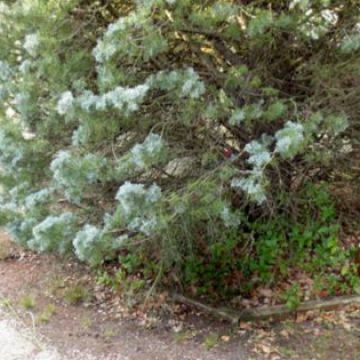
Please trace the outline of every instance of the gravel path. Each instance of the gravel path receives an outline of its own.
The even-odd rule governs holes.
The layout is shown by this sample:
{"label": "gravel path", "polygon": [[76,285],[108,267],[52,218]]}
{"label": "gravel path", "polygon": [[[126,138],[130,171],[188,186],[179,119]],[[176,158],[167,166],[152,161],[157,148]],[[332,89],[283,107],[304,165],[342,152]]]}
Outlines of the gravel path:
{"label": "gravel path", "polygon": [[1,311],[0,316],[0,346],[1,360],[63,360],[55,350],[46,350],[44,346],[36,339],[29,329],[22,326],[14,320],[9,319],[10,316]]}
{"label": "gravel path", "polygon": [[102,358],[92,356],[83,352],[75,351],[64,357],[59,354],[56,349],[53,349],[46,345],[45,339],[38,339],[41,337],[28,328],[19,321],[12,319],[11,315],[0,308],[0,359],[3,360],[127,360],[129,359],[118,354],[112,355]]}

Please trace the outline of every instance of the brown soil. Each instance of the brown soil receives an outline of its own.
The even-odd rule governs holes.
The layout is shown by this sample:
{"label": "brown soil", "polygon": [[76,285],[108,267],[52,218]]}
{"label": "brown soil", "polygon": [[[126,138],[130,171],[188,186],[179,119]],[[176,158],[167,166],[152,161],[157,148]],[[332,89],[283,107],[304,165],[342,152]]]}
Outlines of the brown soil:
{"label": "brown soil", "polygon": [[[98,359],[113,359],[146,360],[150,359],[169,360],[190,360],[205,359],[209,360],[294,359],[360,360],[360,309],[345,309],[339,312],[320,314],[307,314],[282,323],[242,324],[237,328],[213,320],[189,310],[165,303],[161,305],[166,311],[166,316],[153,316],[138,311],[132,314],[116,294],[94,284],[94,278],[85,267],[71,260],[65,261],[50,255],[38,255],[19,249],[10,243],[8,236],[3,231],[0,235],[0,298],[26,322],[31,326],[32,321],[29,312],[33,314],[38,332],[46,337],[49,343],[64,355],[76,352],[87,353]],[[75,291],[76,287],[82,290],[80,296]],[[79,303],[74,304],[79,296]]]}

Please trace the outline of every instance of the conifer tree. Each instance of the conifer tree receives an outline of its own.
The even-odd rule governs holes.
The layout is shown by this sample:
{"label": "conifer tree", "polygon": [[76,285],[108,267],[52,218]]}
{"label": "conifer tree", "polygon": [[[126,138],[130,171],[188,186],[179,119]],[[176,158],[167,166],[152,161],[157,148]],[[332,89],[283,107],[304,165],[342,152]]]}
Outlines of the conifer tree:
{"label": "conifer tree", "polygon": [[280,196],[297,196],[292,191],[295,182],[319,165],[325,153],[336,159],[343,134],[354,119],[354,112],[318,99],[320,77],[348,61],[359,69],[360,36],[359,31],[359,3],[354,0],[209,1],[191,0],[81,1],[18,0],[0,2],[0,180],[2,184],[0,218],[20,244],[40,251],[73,252],[81,260],[96,265],[116,257],[120,250],[143,246],[142,250],[150,259],[156,250],[158,260],[169,267],[182,261],[190,249],[220,241],[232,232],[243,233],[242,220],[284,211]]}

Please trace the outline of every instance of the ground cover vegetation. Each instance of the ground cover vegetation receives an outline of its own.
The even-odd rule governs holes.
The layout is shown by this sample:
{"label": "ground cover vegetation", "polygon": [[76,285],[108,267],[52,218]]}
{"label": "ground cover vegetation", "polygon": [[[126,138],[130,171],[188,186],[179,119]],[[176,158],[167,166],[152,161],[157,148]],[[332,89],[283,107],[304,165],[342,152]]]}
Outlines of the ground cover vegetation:
{"label": "ground cover vegetation", "polygon": [[[285,281],[297,268],[314,278],[319,290],[327,289],[329,293],[350,292],[359,285],[355,261],[356,243],[345,247],[340,240],[339,214],[331,190],[338,165],[355,158],[358,136],[360,61],[360,10],[358,1],[320,0],[237,0],[142,0],[85,1],[20,0],[0,2],[0,132],[1,194],[0,219],[18,243],[36,251],[72,254],[96,268],[110,262],[120,265],[118,277],[140,270],[145,278],[220,297],[250,293],[255,286]],[[295,284],[283,295],[289,303],[297,303],[298,289]]]}

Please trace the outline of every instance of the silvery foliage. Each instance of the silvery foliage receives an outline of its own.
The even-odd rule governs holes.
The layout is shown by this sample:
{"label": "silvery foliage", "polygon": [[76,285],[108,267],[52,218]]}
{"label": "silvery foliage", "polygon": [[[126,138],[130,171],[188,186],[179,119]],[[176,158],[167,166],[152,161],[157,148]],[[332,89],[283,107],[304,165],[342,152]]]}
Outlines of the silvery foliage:
{"label": "silvery foliage", "polygon": [[350,54],[359,50],[360,48],[360,32],[358,29],[358,31],[345,37],[341,42],[340,45],[340,51],[345,54]]}
{"label": "silvery foliage", "polygon": [[284,128],[275,133],[276,143],[275,152],[280,154],[284,158],[292,158],[301,150],[305,140],[304,135],[304,128],[302,124],[289,121],[286,123]]}
{"label": "silvery foliage", "polygon": [[[247,178],[234,178],[231,183],[232,187],[241,189],[253,200],[260,204],[266,200],[266,190],[267,180],[264,173],[266,166],[271,163],[273,157],[278,154],[284,159],[291,159],[297,155],[303,149],[306,140],[305,135],[305,130],[302,124],[289,121],[279,130],[275,133],[275,150],[271,153],[268,149],[273,142],[274,138],[264,134],[259,141],[255,140],[247,144],[244,149],[250,155],[247,161],[252,167]],[[327,123],[331,123],[329,128],[337,135],[346,128],[347,124],[346,118],[339,116],[334,117],[328,117]],[[316,131],[323,120],[323,118],[314,117],[315,120],[311,122],[310,133]]]}
{"label": "silvery foliage", "polygon": [[262,170],[254,169],[249,174],[246,178],[236,178],[232,179],[231,183],[231,187],[235,188],[240,189],[246,193],[249,198],[259,204],[265,203],[266,199],[266,188],[267,182],[264,174]]}
{"label": "silvery foliage", "polygon": [[35,57],[37,56],[40,43],[39,35],[37,33],[34,33],[26,35],[24,40],[23,47],[28,53],[30,56]]}
{"label": "silvery foliage", "polygon": [[0,4],[0,14],[2,15],[6,15],[6,14],[10,13],[10,9],[8,5],[5,2],[1,1]]}
{"label": "silvery foliage", "polygon": [[142,144],[136,144],[130,151],[131,156],[130,157],[130,161],[139,169],[144,169],[158,161],[165,149],[165,143],[162,138],[159,134],[150,133]]}
{"label": "silvery foliage", "polygon": [[76,100],[76,104],[78,104],[83,111],[90,112],[95,110],[100,111],[102,111],[106,109],[106,104],[105,99],[103,96],[94,94],[91,90],[85,90]]}
{"label": "silvery foliage", "polygon": [[127,177],[135,175],[138,172],[149,169],[153,166],[161,162],[166,156],[167,147],[165,142],[159,134],[150,133],[144,141],[145,142],[136,144],[122,157],[115,161],[115,177],[119,180],[123,179],[124,181]]}
{"label": "silvery foliage", "polygon": [[144,184],[134,184],[126,181],[119,189],[115,197],[119,204],[118,208],[129,230],[141,232],[148,236],[153,235],[160,225],[159,217],[156,214],[156,205],[158,205],[162,197],[161,191],[160,187],[155,184],[146,189]]}
{"label": "silvery foliage", "polygon": [[335,137],[339,135],[347,129],[349,125],[349,122],[347,116],[340,114],[336,114],[330,115],[325,117],[322,113],[318,112],[311,115],[304,125],[304,131],[305,137],[312,136],[318,136],[326,134],[327,137]]}
{"label": "silvery foliage", "polygon": [[6,100],[9,94],[9,85],[10,81],[9,81],[13,75],[13,71],[7,62],[0,61],[0,106],[2,101]]}
{"label": "silvery foliage", "polygon": [[250,154],[250,156],[248,159],[248,163],[252,165],[255,168],[260,169],[266,166],[271,160],[271,154],[268,149],[266,145],[264,142],[260,142],[256,140],[254,140],[246,145],[244,149],[244,150]]}
{"label": "silvery foliage", "polygon": [[12,220],[13,220],[17,218],[22,215],[21,214],[20,210],[17,204],[13,201],[9,201],[1,196],[0,197],[0,224],[1,226],[7,224]]}
{"label": "silvery foliage", "polygon": [[[290,10],[296,9],[301,10],[306,18],[306,22],[303,23],[300,28],[304,35],[314,40],[318,40],[322,36],[329,32],[331,29],[331,27],[336,25],[339,19],[338,15],[335,11],[328,9],[322,9],[319,13],[315,12],[311,6],[312,2],[309,0],[292,0],[289,6]],[[329,0],[323,0],[323,6],[327,6],[331,4]]]}
{"label": "silvery foliage", "polygon": [[[110,24],[102,39],[98,40],[97,45],[93,51],[93,55],[95,59],[98,63],[103,63],[107,61],[113,57],[119,49],[123,48],[127,41],[126,35],[129,30],[133,28],[139,28],[144,24],[145,19],[141,19],[139,15],[135,13],[132,13],[128,16],[119,18],[116,22]],[[124,33],[124,38],[120,37]],[[117,39],[116,35],[120,35]]]}
{"label": "silvery foliage", "polygon": [[90,133],[87,127],[83,125],[81,125],[73,132],[72,139],[72,145],[75,146],[79,146],[83,145],[87,143],[89,139]]}
{"label": "silvery foliage", "polygon": [[260,204],[266,201],[266,191],[265,187],[266,183],[264,175],[262,171],[253,170],[250,175],[246,178],[234,178],[231,183],[231,187],[240,189],[248,195],[250,199]]}
{"label": "silvery foliage", "polygon": [[147,59],[155,56],[167,47],[167,42],[161,35],[159,29],[153,25],[151,18],[151,2],[149,0],[137,8],[136,12],[131,13],[125,17],[121,17],[116,21],[109,25],[102,39],[99,39],[96,46],[93,51],[93,56],[98,64],[103,64],[116,57],[118,59],[124,57],[131,58],[140,57]]}
{"label": "silvery foliage", "polygon": [[0,61],[0,81],[3,82],[7,81],[8,80],[12,77],[13,73],[13,72],[10,66],[6,62]]}
{"label": "silvery foliage", "polygon": [[12,188],[8,191],[8,194],[12,202],[13,202],[19,205],[24,196],[29,192],[30,185],[29,183],[25,181],[26,182],[22,182]]}
{"label": "silvery foliage", "polygon": [[245,120],[246,116],[245,111],[242,109],[237,109],[235,110],[234,110],[229,120],[229,124],[233,126],[237,126],[239,125]]}
{"label": "silvery foliage", "polygon": [[231,210],[229,206],[224,206],[220,214],[220,216],[223,221],[225,226],[228,227],[236,227],[240,225],[241,221],[239,215],[240,214],[235,213]]}
{"label": "silvery foliage", "polygon": [[37,206],[45,203],[49,201],[50,201],[53,190],[48,188],[45,188],[30,194],[24,199],[24,204],[26,209],[32,209]]}
{"label": "silvery foliage", "polygon": [[63,150],[57,153],[50,165],[50,168],[53,173],[53,182],[56,187],[63,190],[66,197],[69,201],[76,203],[80,202],[84,194],[84,192],[87,186],[93,184],[102,179],[103,172],[107,165],[107,159],[93,154],[86,154],[84,157],[76,156],[69,151]]}
{"label": "silvery foliage", "polygon": [[84,261],[92,265],[97,265],[102,263],[107,258],[113,256],[115,250],[120,248],[127,239],[128,235],[123,235],[119,237],[115,238],[106,233],[106,226],[103,230],[91,224],[86,224],[76,235],[73,241],[73,246],[77,257],[82,261]]}
{"label": "silvery foliage", "polygon": [[114,71],[112,67],[107,65],[98,64],[96,67],[97,76],[97,80],[100,88],[110,88],[114,86],[117,82],[116,78],[114,74]]}
{"label": "silvery foliage", "polygon": [[3,199],[0,202],[0,213],[8,212],[11,213],[18,213],[19,209],[17,204],[14,202],[4,202]]}
{"label": "silvery foliage", "polygon": [[60,170],[65,164],[70,162],[72,158],[71,153],[68,151],[62,150],[57,153],[50,166],[51,171],[54,173],[54,179],[58,178],[58,180],[56,180],[59,184],[63,184],[63,182],[61,179],[61,174]]}
{"label": "silvery foliage", "polygon": [[31,69],[33,64],[30,60],[26,59],[27,60],[22,61],[20,65],[19,66],[19,71],[24,75],[28,73]]}
{"label": "silvery foliage", "polygon": [[0,84],[0,106],[2,102],[7,99],[8,95],[9,95],[8,88],[4,85]]}
{"label": "silvery foliage", "polygon": [[32,238],[33,234],[32,233],[33,228],[38,224],[38,220],[27,215],[24,219],[18,218],[14,221],[9,224],[8,228],[10,233],[13,237],[15,241],[19,244],[23,246],[27,246],[28,241]]}
{"label": "silvery foliage", "polygon": [[238,188],[245,192],[250,198],[260,204],[266,201],[266,190],[267,180],[264,173],[266,167],[271,161],[274,155],[278,154],[285,159],[290,159],[297,155],[302,149],[305,142],[304,128],[302,124],[288,121],[282,129],[278,130],[275,134],[276,143],[274,152],[272,153],[267,149],[273,143],[273,137],[264,134],[259,141],[255,140],[249,143],[245,146],[244,150],[250,154],[250,155],[247,161],[252,167],[247,178],[234,178],[231,183],[232,188]]}
{"label": "silvery foliage", "polygon": [[67,91],[62,94],[61,95],[57,104],[56,111],[61,115],[65,115],[69,113],[73,110],[74,102],[74,97],[71,91]]}
{"label": "silvery foliage", "polygon": [[41,252],[57,252],[61,254],[64,254],[69,251],[71,247],[76,225],[76,217],[71,213],[67,212],[57,216],[49,216],[33,228],[33,238],[26,244],[32,249]]}
{"label": "silvery foliage", "polygon": [[325,130],[329,136],[337,136],[342,133],[348,128],[349,124],[348,118],[344,115],[330,115],[324,119],[324,122]]}
{"label": "silvery foliage", "polygon": [[148,85],[143,84],[133,87],[126,87],[118,86],[113,90],[101,95],[95,95],[92,91],[86,90],[79,97],[75,98],[69,90],[61,95],[56,107],[57,111],[60,115],[71,115],[74,110],[75,106],[77,106],[85,112],[102,111],[113,109],[115,109],[127,116],[138,110],[140,105],[143,101],[149,90]]}
{"label": "silvery foliage", "polygon": [[0,130],[0,164],[3,164],[2,171],[7,172],[15,171],[19,167],[19,163],[24,157],[23,149],[20,145],[15,143],[12,139],[8,137],[6,133],[2,130]]}
{"label": "silvery foliage", "polygon": [[189,97],[195,99],[197,99],[201,97],[205,92],[205,88],[204,84],[200,79],[199,75],[197,74],[193,68],[188,68],[185,72],[184,77],[185,75],[185,80],[183,85],[181,89],[181,95],[184,97]]}
{"label": "silvery foliage", "polygon": [[272,155],[268,149],[273,140],[270,136],[263,135],[259,141],[255,140],[249,143],[245,146],[244,150],[249,153],[248,163],[252,165],[252,169],[246,178],[234,178],[231,183],[231,187],[240,189],[246,193],[249,197],[251,199],[259,204],[263,203],[266,199],[266,186],[267,182],[264,174],[264,170],[271,161],[272,159]]}
{"label": "silvery foliage", "polygon": [[76,235],[75,239],[73,240],[73,244],[76,256],[82,261],[86,261],[98,263],[102,262],[102,256],[97,260],[98,254],[93,250],[97,248],[97,244],[102,242],[102,236],[103,234],[102,229],[97,228],[97,227],[92,225],[86,224]]}
{"label": "silvery foliage", "polygon": [[270,28],[273,23],[275,18],[273,13],[271,11],[267,10],[260,10],[256,15],[256,16],[251,19],[247,27],[247,32],[250,37],[254,38],[257,36],[264,34],[266,30]]}
{"label": "silvery foliage", "polygon": [[156,88],[173,93],[176,97],[184,98],[199,99],[205,92],[205,86],[199,75],[193,68],[190,67],[184,70],[161,71],[156,74],[149,77],[146,83],[152,88]]}
{"label": "silvery foliage", "polygon": [[23,120],[26,120],[28,116],[30,110],[32,106],[32,102],[31,99],[30,94],[25,91],[16,94],[14,100],[15,106],[16,108],[22,116]]}
{"label": "silvery foliage", "polygon": [[319,15],[315,15],[311,16],[312,12],[313,12],[311,8],[305,13],[309,18],[307,22],[302,26],[302,30],[305,35],[310,38],[314,40],[319,40],[323,36],[330,31],[331,27],[337,23],[338,19],[338,15],[330,10],[326,10],[322,11]]}
{"label": "silvery foliage", "polygon": [[185,70],[178,70],[169,72],[165,71],[161,71],[155,75],[150,76],[145,83],[132,87],[126,87],[118,86],[113,90],[101,95],[97,95],[90,91],[86,91],[76,99],[75,103],[79,105],[81,109],[87,112],[95,111],[103,111],[113,108],[125,115],[129,115],[139,110],[140,106],[143,102],[146,96],[151,89],[158,89],[166,91],[175,96],[183,98],[199,99],[205,92],[205,86],[198,75],[192,67]]}
{"label": "silvery foliage", "polygon": [[107,93],[100,98],[96,105],[97,105],[101,111],[107,104],[111,107],[122,112],[126,115],[128,115],[138,110],[140,105],[143,101],[149,90],[149,86],[145,84],[142,84],[132,88],[128,87],[124,87],[118,86],[113,90]]}
{"label": "silvery foliage", "polygon": [[304,11],[308,9],[310,5],[310,0],[292,0],[289,5],[289,9],[293,9],[298,8]]}

